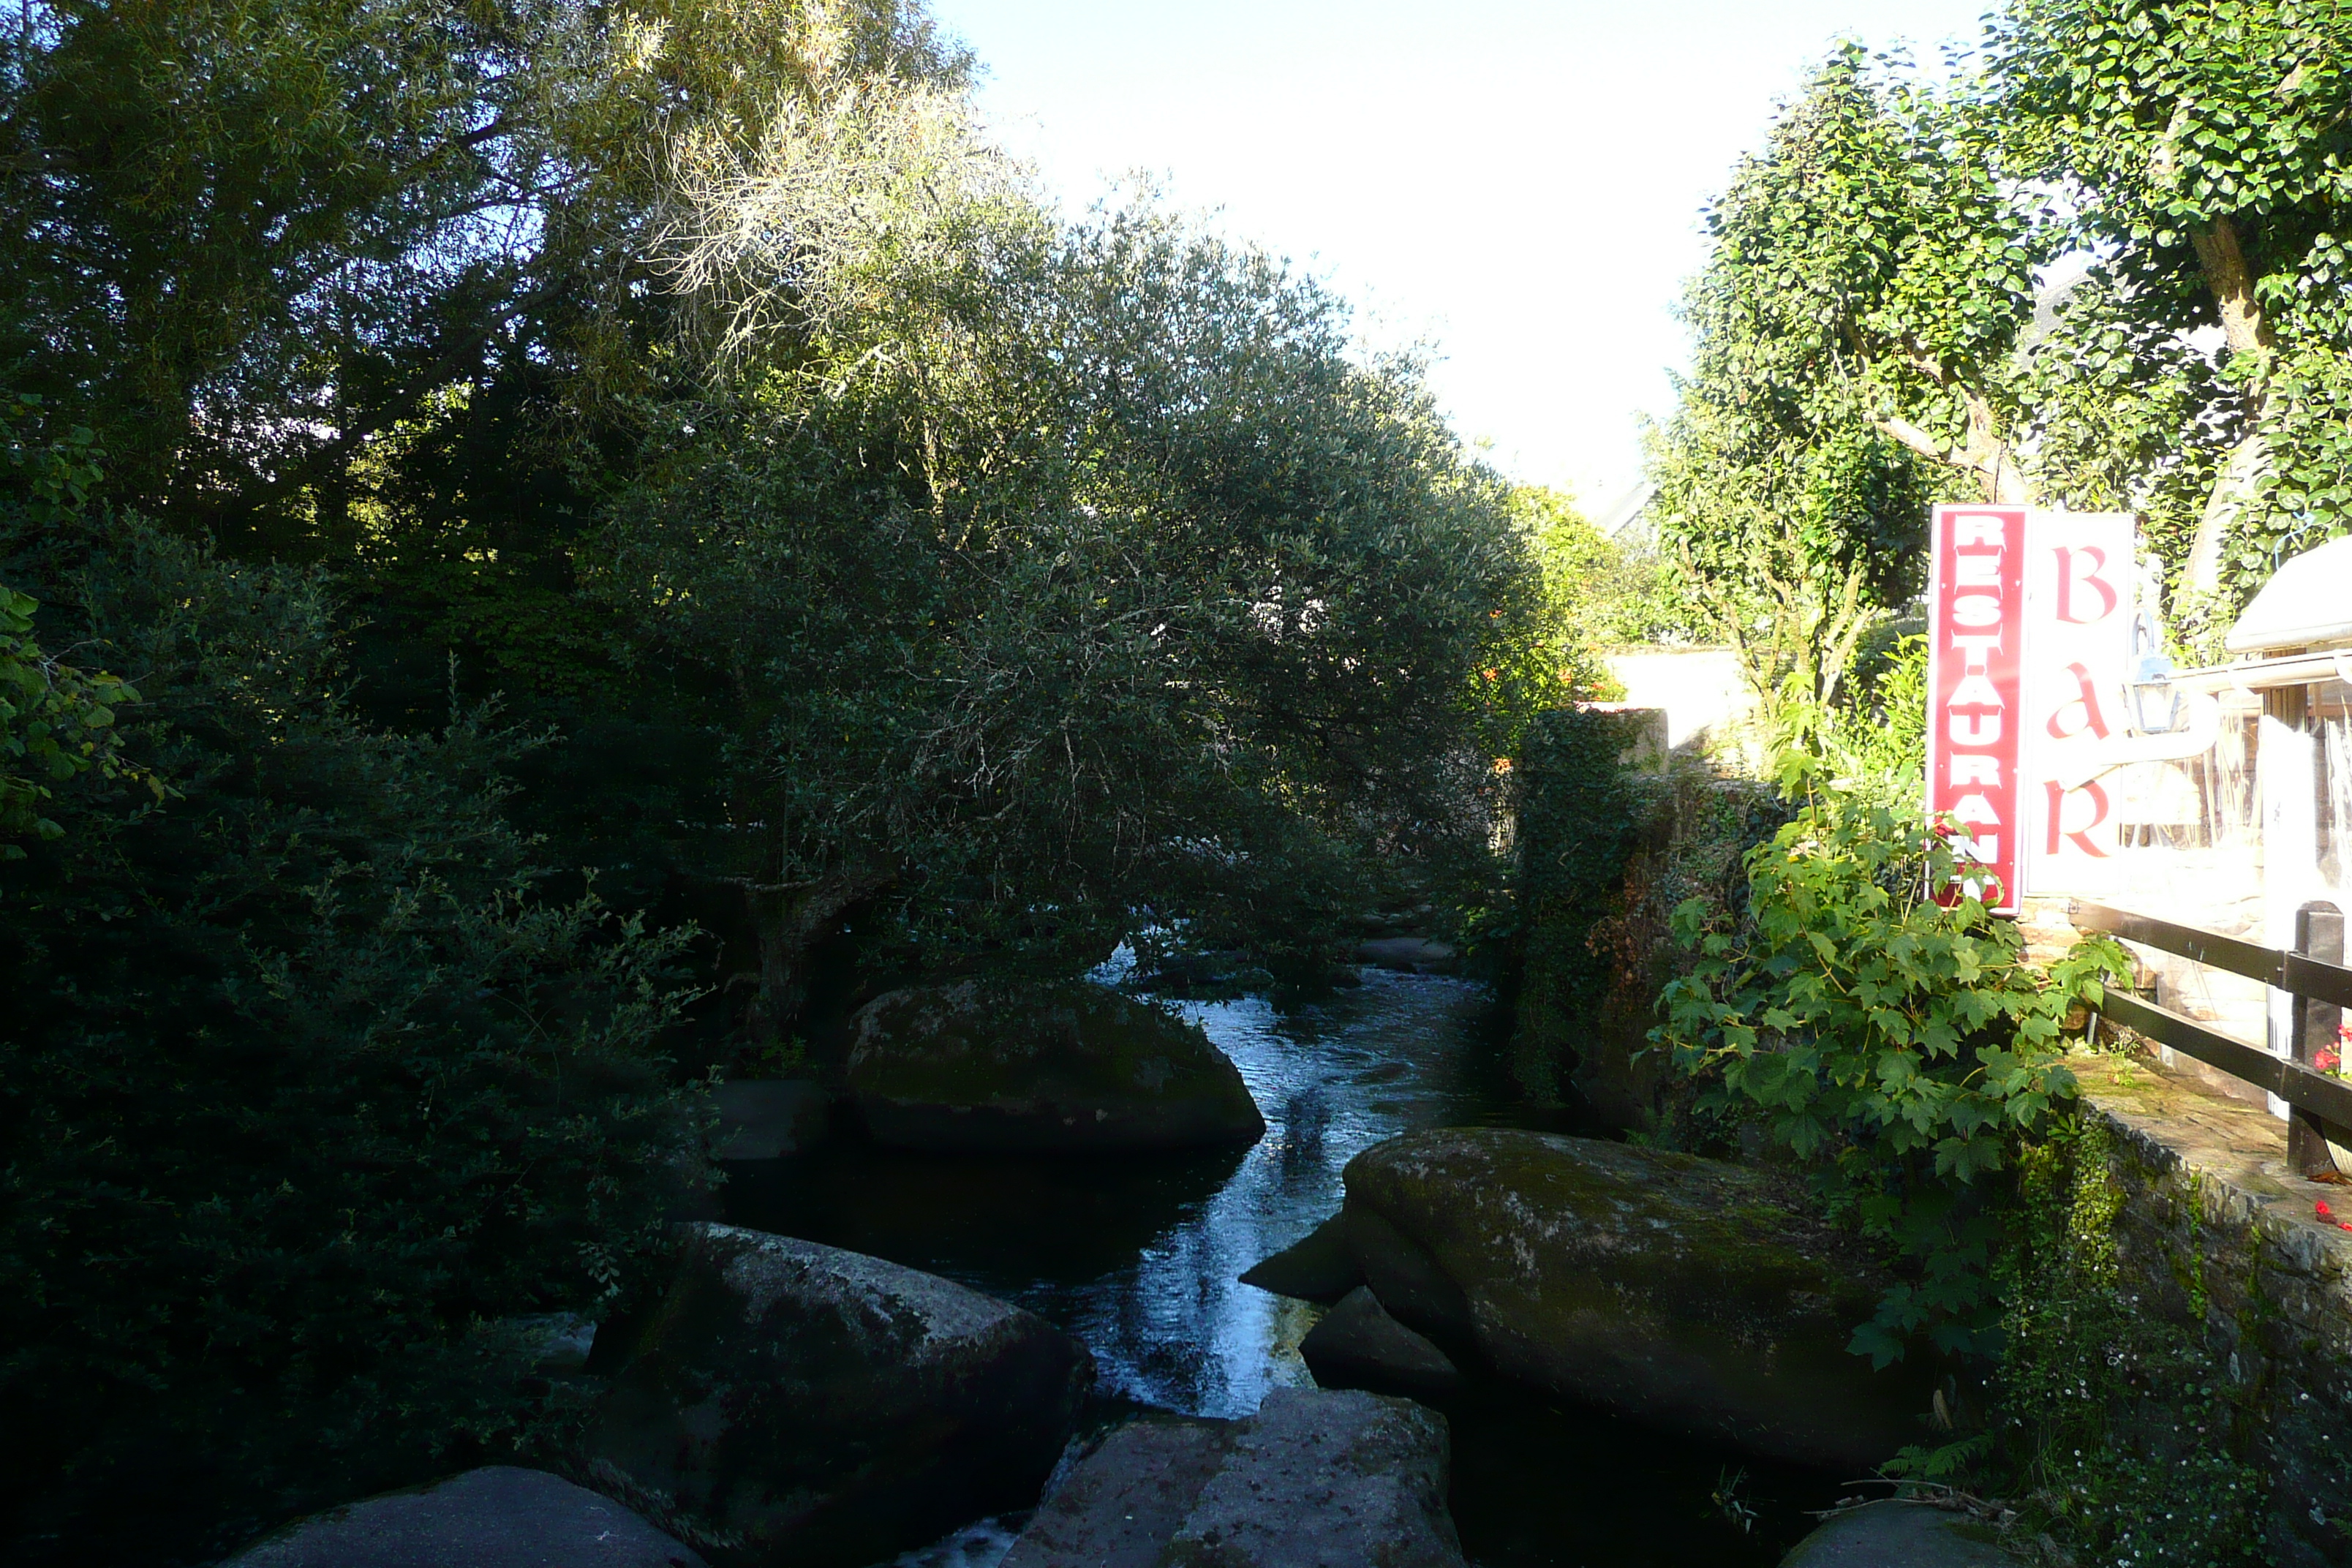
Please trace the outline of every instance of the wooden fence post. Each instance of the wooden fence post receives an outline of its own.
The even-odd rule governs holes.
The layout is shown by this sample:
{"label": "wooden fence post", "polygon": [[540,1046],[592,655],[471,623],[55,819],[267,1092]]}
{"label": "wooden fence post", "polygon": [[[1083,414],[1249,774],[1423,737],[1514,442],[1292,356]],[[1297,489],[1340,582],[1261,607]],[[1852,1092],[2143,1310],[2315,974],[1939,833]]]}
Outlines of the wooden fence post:
{"label": "wooden fence post", "polygon": [[[2312,1068],[2318,1050],[2337,1051],[2343,1010],[2335,1004],[2299,995],[2294,999],[2290,1044],[2293,1061]],[[2291,1172],[2308,1180],[2337,1177],[2337,1167],[2321,1120],[2309,1110],[2290,1104],[2287,1154]],[[2345,916],[2330,903],[2319,901],[2304,905],[2296,916],[2295,951],[2307,956],[2339,965],[2344,960]]]}

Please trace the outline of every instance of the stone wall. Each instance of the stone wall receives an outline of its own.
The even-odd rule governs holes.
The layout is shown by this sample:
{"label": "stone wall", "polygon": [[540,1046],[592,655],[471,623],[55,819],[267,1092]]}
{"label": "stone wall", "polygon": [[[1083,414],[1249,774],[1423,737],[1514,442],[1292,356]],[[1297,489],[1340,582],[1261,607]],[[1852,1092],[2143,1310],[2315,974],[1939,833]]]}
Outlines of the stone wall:
{"label": "stone wall", "polygon": [[2145,1060],[2096,1055],[2074,1061],[2091,1112],[2114,1133],[2112,1173],[2124,1195],[2116,1240],[2126,1282],[2155,1313],[2203,1335],[2232,1386],[2225,1391],[2242,1422],[2235,1438],[2273,1487],[2265,1531],[2273,1556],[2284,1568],[2352,1563],[2352,1233],[2317,1215],[2321,1202],[2352,1218],[2352,1187],[2315,1184],[2289,1174],[2284,1123],[2260,1106],[2224,1096]]}

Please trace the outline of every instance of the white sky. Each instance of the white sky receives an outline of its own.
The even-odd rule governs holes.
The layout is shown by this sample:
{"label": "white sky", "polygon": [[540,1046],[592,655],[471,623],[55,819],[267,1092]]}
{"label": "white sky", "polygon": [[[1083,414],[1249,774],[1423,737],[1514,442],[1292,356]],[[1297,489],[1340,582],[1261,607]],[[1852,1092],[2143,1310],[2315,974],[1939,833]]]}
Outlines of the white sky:
{"label": "white sky", "polygon": [[1365,336],[1383,344],[1427,337],[1442,353],[1433,379],[1459,430],[1515,477],[1562,486],[1597,510],[1640,479],[1639,416],[1671,409],[1669,370],[1685,363],[1685,335],[1672,314],[1682,280],[1700,266],[1699,210],[1837,37],[1913,44],[1924,61],[1945,41],[1976,39],[1983,0],[1455,0],[1445,5],[1359,0],[934,0],[935,14],[982,62],[982,103],[1001,142],[1035,163],[1047,186],[1073,213],[1132,172],[1154,175],[1181,207],[1222,210],[1222,227],[1298,261],[1355,301]]}

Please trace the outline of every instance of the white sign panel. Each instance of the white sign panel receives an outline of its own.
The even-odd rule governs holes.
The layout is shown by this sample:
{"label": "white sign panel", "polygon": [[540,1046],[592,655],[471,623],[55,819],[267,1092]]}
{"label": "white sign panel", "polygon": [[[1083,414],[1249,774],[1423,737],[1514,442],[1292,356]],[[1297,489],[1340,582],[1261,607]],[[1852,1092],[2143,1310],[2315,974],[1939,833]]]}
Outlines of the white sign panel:
{"label": "white sign panel", "polygon": [[2128,726],[2128,682],[2135,610],[2135,520],[2128,514],[2081,514],[2016,507],[1938,506],[1930,536],[1927,810],[1969,828],[1955,847],[1962,862],[1963,888],[1998,912],[2016,913],[2022,894],[2099,894],[2119,846],[2119,805],[2109,785]]}
{"label": "white sign panel", "polygon": [[2036,510],[2026,528],[2023,700],[2024,888],[2031,894],[2095,894],[2104,890],[2118,842],[2118,799],[2102,777],[2129,728],[2128,689],[2135,589],[2135,520],[2129,513],[2084,514]]}

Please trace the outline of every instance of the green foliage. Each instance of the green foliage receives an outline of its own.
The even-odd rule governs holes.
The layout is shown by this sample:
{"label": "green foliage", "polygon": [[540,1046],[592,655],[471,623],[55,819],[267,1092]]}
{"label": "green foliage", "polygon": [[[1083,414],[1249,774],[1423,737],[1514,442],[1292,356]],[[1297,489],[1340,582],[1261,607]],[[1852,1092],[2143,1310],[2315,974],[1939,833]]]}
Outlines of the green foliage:
{"label": "green foliage", "polygon": [[1990,16],[1986,54],[1945,88],[1847,45],[1826,63],[1710,215],[1716,250],[1689,293],[1696,363],[1654,458],[1664,535],[1717,617],[1745,649],[1769,707],[1784,685],[1827,700],[1858,621],[1910,590],[1852,578],[1837,550],[1876,539],[1906,563],[1927,501],[1981,498],[2139,512],[2174,594],[2173,618],[2204,647],[2283,558],[2339,531],[2352,493],[2351,379],[2341,237],[2352,192],[2352,17],[2331,0],[2144,4],[2137,0],[2014,0]]}
{"label": "green foliage", "polygon": [[1731,930],[1695,900],[1677,912],[1677,935],[1702,954],[1693,972],[1666,987],[1661,1039],[1683,1071],[1705,1080],[1701,1110],[1750,1126],[1813,1171],[1832,1210],[1914,1260],[1917,1276],[1890,1290],[1874,1321],[1856,1331],[1855,1347],[1884,1365],[1920,1331],[1947,1351],[1989,1348],[1998,1317],[1990,1271],[2000,1226],[1986,1206],[1987,1177],[2003,1169],[2019,1140],[2035,1134],[2074,1091],[2062,1058],[2064,1017],[2077,1004],[2095,1004],[2125,966],[2119,949],[2103,939],[2084,943],[2044,973],[2025,963],[2019,931],[1970,898],[1944,905],[1929,894],[1952,884],[1954,858],[1939,836],[1922,823],[1829,793],[1815,793],[1772,842],[1749,854],[1748,921]]}
{"label": "green foliage", "polygon": [[114,727],[118,704],[138,701],[138,693],[119,679],[102,671],[87,673],[45,654],[30,636],[37,601],[0,585],[0,860],[23,858],[23,848],[4,840],[29,834],[53,839],[64,831],[55,821],[40,814],[56,784],[94,769],[109,778],[122,771],[115,745]]}
{"label": "green foliage", "polygon": [[[668,1197],[698,1175],[698,1100],[665,1054],[687,1012],[696,1057],[765,1067],[825,1052],[856,995],[914,968],[1071,973],[1119,939],[1242,949],[1277,975],[1322,978],[1352,916],[1392,890],[1487,887],[1501,759],[1566,688],[1538,559],[1502,481],[1466,455],[1438,416],[1418,362],[1359,353],[1341,301],[1266,257],[1138,202],[1064,223],[976,135],[962,56],[898,0],[535,0],[493,8],[331,0],[108,7],[71,1],[27,9],[0,65],[0,355],[43,401],[11,404],[5,552],[8,600],[9,727],[56,837],[0,869],[9,1035],[0,1045],[0,1262],[23,1287],[0,1314],[8,1487],[50,1529],[118,1555],[193,1553],[233,1528],[535,1431],[499,1320],[593,1306],[647,1248]],[[107,1503],[137,1484],[154,1533]]]}
{"label": "green foliage", "polygon": [[[32,635],[38,605],[32,597],[0,584],[0,859],[21,859],[25,851],[11,840],[29,835],[55,838],[63,829],[42,813],[55,784],[93,769],[108,779],[125,775],[114,730],[118,706],[140,700],[136,690],[106,671],[86,671],[44,651]],[[20,425],[39,412],[39,398],[18,395],[0,407],[0,439],[5,440],[5,460],[18,509],[28,521],[52,527],[73,517],[99,476],[91,431],[77,427],[59,441],[30,446],[21,438]]]}
{"label": "green foliage", "polygon": [[1519,1048],[1528,1089],[1556,1097],[1563,1089],[1553,1075],[1586,1046],[1618,966],[1591,943],[1595,930],[1617,906],[1629,861],[1662,825],[1661,781],[1633,774],[1621,760],[1639,737],[1634,715],[1571,708],[1545,714],[1532,726],[1513,770],[1519,865],[1516,886]]}
{"label": "green foliage", "polygon": [[1986,163],[1975,123],[1848,46],[1831,58],[1707,216],[1714,252],[1685,301],[1696,351],[1675,417],[1653,444],[1659,539],[1720,637],[1738,648],[1769,730],[1780,731],[1809,705],[1834,703],[1864,641],[1919,592],[1927,507],[1974,487],[1957,463],[2000,466],[1988,392],[2009,335],[2031,314],[2032,252],[2024,225]]}
{"label": "green foliage", "polygon": [[1675,641],[1685,633],[1686,615],[1673,595],[1671,580],[1655,551],[1643,540],[1607,539],[1577,510],[1569,496],[1541,486],[1522,484],[1511,488],[1507,500],[1512,519],[1528,540],[1541,576],[1544,605],[1561,682],[1580,693],[1608,695],[1609,679],[1599,656],[1612,647]]}
{"label": "green foliage", "polygon": [[143,701],[116,726],[121,759],[169,788],[171,799],[95,768],[57,784],[49,807],[65,832],[0,868],[0,986],[11,1012],[0,1042],[0,1267],[13,1282],[0,1307],[0,1422],[13,1560],[158,1563],[197,1559],[289,1512],[524,1445],[548,1429],[514,1315],[599,1309],[659,1245],[665,1212],[701,1177],[699,1098],[673,1085],[657,1042],[678,1011],[681,934],[656,936],[587,898],[564,905],[534,899],[529,844],[502,820],[499,776],[521,742],[464,713],[432,735],[392,736],[359,721],[340,698],[333,616],[315,576],[227,566],[135,522],[88,523],[69,541],[18,527],[6,570],[46,589],[44,614],[110,661],[140,670]]}
{"label": "green foliage", "polygon": [[434,0],[233,0],[131,6],[47,0],[27,7],[0,61],[0,121],[6,161],[0,197],[0,353],[12,380],[99,434],[119,498],[290,554],[349,545],[345,465],[365,440],[415,416],[440,389],[509,357],[582,373],[605,390],[641,387],[670,321],[653,293],[655,239],[671,217],[668,147],[702,136],[755,140],[760,124],[829,74],[959,82],[965,59],[936,37],[920,8],[887,0],[639,0],[622,7],[534,0],[497,6],[451,6]]}
{"label": "green foliage", "polygon": [[[141,91],[149,53],[175,51],[254,85],[210,141],[142,101],[138,143],[176,168],[216,158],[266,228],[279,194],[318,209],[300,254],[326,280],[274,294],[201,200],[186,230],[106,250],[149,218],[119,207],[122,170],[63,119],[33,117],[73,157],[54,195],[105,256],[89,265],[125,297],[195,300],[233,274],[251,310],[190,310],[224,334],[219,367],[156,324],[158,418],[134,412],[107,355],[26,351],[40,384],[97,389],[74,404],[131,464],[110,487],[250,558],[328,562],[355,601],[356,700],[378,721],[414,731],[437,723],[446,680],[561,738],[520,764],[518,801],[568,875],[598,866],[614,894],[714,931],[709,980],[742,1008],[718,1055],[825,1028],[801,1015],[886,973],[937,963],[1087,964],[1134,931],[1248,949],[1278,971],[1319,979],[1392,864],[1425,895],[1492,882],[1487,823],[1521,725],[1565,689],[1531,545],[1509,521],[1507,492],[1444,428],[1415,362],[1357,355],[1343,304],[1263,256],[1138,203],[1065,225],[977,138],[959,58],[912,5],[647,4],[614,16],[531,5],[478,35],[465,18],[394,95],[359,107],[319,104],[378,67],[370,40],[410,14],[361,15],[330,2],[287,11],[268,38],[186,18],[122,36],[104,65],[100,20],[74,12],[24,58],[28,104]],[[280,149],[240,140],[248,111],[348,139],[344,161],[279,168]],[[329,208],[373,227],[348,271],[334,270]]]}
{"label": "green foliage", "polygon": [[2263,1479],[2235,1453],[2241,1421],[2225,1369],[2198,1334],[2154,1315],[2124,1287],[2116,1264],[2114,1228],[2122,1196],[2108,1168],[2109,1136],[2098,1123],[2069,1117],[2053,1122],[2046,1138],[2021,1151],[2019,1240],[2005,1266],[2004,1352],[1993,1385],[2003,1487],[2017,1497],[2027,1534],[2048,1532],[2082,1561],[2230,1564],[2267,1562],[2260,1530]]}
{"label": "green foliage", "polygon": [[[2335,532],[2352,488],[2352,449],[2342,433],[2352,343],[2340,301],[2341,230],[2352,193],[2347,107],[2352,100],[2352,16],[2329,0],[2145,5],[2116,0],[2018,0],[1995,23],[1984,95],[1998,107],[2004,163],[2057,195],[2049,220],[2057,241],[2100,256],[2095,277],[2106,305],[2086,320],[2127,327],[2092,352],[2124,433],[2173,431],[2168,452],[2147,441],[2137,486],[2163,506],[2176,468],[2204,483],[2193,531],[2167,519],[2168,563],[2188,600],[2220,591],[2222,607],[2243,601],[2284,557]],[[2210,368],[2185,363],[2179,334],[2218,321],[2223,343]],[[2082,489],[2086,476],[2062,445],[2053,477],[2063,490]]]}
{"label": "green foliage", "polygon": [[[1925,779],[1927,646],[1924,634],[1897,635],[1834,708],[1810,708],[1792,717],[1791,726],[1843,794],[1904,816],[1916,810]],[[1797,728],[1810,721],[1810,731]]]}
{"label": "green foliage", "polygon": [[1673,910],[1689,900],[1728,919],[1744,904],[1743,857],[1787,818],[1781,801],[1769,787],[1720,776],[1698,758],[1630,758],[1645,742],[1639,715],[1574,709],[1546,714],[1532,726],[1515,770],[1517,873],[1510,915],[1490,921],[1479,936],[1512,952],[1515,976],[1513,1073],[1523,1090],[1541,1099],[1570,1099],[1570,1078],[1591,1110],[1648,1134],[1654,1116],[1675,1111],[1654,1093],[1658,1073],[1643,1057],[1661,987],[1695,956],[1674,934]]}
{"label": "green foliage", "polygon": [[[1433,415],[1416,364],[1351,359],[1339,304],[1265,258],[1143,206],[1061,230],[1008,218],[987,184],[971,224],[998,226],[980,277],[955,245],[929,256],[924,278],[867,307],[859,289],[822,288],[824,320],[783,319],[757,340],[793,368],[726,368],[703,394],[647,410],[638,478],[613,500],[591,584],[634,634],[632,658],[707,694],[698,714],[722,740],[720,830],[677,852],[697,873],[743,888],[763,947],[758,1032],[793,1016],[807,945],[860,906],[885,963],[1091,963],[1123,936],[1244,950],[1318,978],[1387,859],[1444,878],[1484,863],[1489,807],[1519,722],[1559,692],[1530,552],[1494,479],[1470,464]],[[926,212],[908,224],[953,229],[952,213]],[[817,266],[865,254],[842,237]]]}

